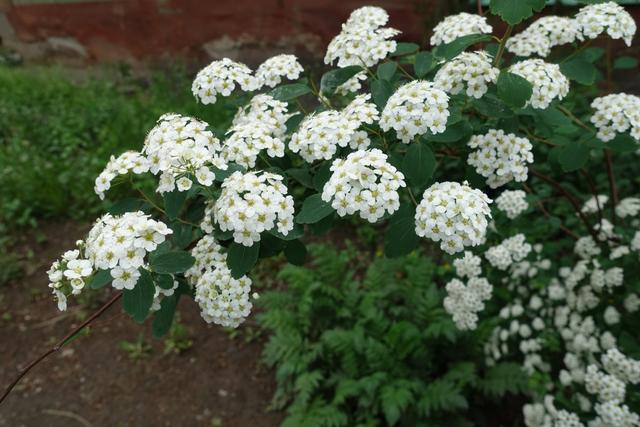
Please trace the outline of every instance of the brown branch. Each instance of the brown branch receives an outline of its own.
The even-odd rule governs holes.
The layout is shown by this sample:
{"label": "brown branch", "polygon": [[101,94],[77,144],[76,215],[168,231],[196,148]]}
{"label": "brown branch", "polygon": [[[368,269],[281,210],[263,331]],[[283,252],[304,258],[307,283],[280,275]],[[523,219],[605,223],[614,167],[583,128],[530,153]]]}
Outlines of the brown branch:
{"label": "brown branch", "polygon": [[576,212],[581,221],[583,222],[590,234],[594,239],[597,243],[599,240],[598,235],[590,224],[588,220],[582,211],[579,202],[559,183],[549,176],[545,175],[534,169],[530,168],[530,172],[535,176],[551,185],[553,187],[565,197],[570,203]]}
{"label": "brown branch", "polygon": [[[580,239],[578,235],[561,223],[559,227],[561,230],[574,239],[576,240]],[[551,218],[552,216],[548,211],[544,205],[543,200],[538,200],[536,204],[537,204],[539,210],[544,214],[546,218]],[[526,191],[532,194],[536,194],[533,190],[524,183],[524,187]]]}
{"label": "brown branch", "polygon": [[606,149],[604,150],[605,154],[606,162],[608,178],[612,202],[611,204],[611,208],[612,224],[616,225],[616,217],[615,208],[619,202],[618,192],[614,174],[613,172],[612,157],[610,150]]}
{"label": "brown branch", "polygon": [[52,354],[58,351],[71,339],[87,326],[100,316],[122,296],[122,292],[119,292],[80,325],[70,332],[53,347],[31,362],[27,367],[23,369],[7,388],[0,399],[0,404],[4,401],[21,379],[32,369]]}
{"label": "brown branch", "polygon": [[603,216],[602,207],[600,203],[596,188],[590,176],[586,170],[582,169],[581,171],[590,190],[595,200],[598,212],[599,219],[599,223],[602,223]]}
{"label": "brown branch", "polygon": [[477,4],[478,14],[482,16],[484,14],[482,4],[482,0],[477,0]]}

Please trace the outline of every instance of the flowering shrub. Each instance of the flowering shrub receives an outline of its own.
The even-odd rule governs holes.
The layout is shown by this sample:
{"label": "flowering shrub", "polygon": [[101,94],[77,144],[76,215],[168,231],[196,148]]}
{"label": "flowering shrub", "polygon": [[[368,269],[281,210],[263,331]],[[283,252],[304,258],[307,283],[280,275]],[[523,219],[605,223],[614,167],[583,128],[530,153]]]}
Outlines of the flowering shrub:
{"label": "flowering shrub", "polygon": [[[528,400],[521,412],[527,427],[610,426],[640,426],[638,393],[640,345],[635,334],[640,306],[638,271],[640,199],[635,197],[632,177],[617,177],[612,158],[621,153],[630,157],[639,148],[640,98],[629,94],[598,94],[601,61],[611,71],[613,56],[588,45],[595,37],[622,39],[629,45],[637,27],[626,10],[612,2],[585,6],[573,17],[545,17],[510,39],[513,27],[544,7],[544,0],[491,0],[490,11],[507,22],[503,37],[494,37],[485,17],[465,13],[447,18],[434,29],[431,52],[392,39],[400,32],[385,26],[390,19],[384,10],[371,6],[354,11],[327,49],[325,62],[339,67],[324,74],[319,82],[303,76],[299,62],[290,54],[269,59],[254,73],[248,66],[226,59],[215,61],[198,73],[192,88],[197,101],[207,104],[232,95],[245,102],[227,133],[214,133],[209,123],[174,113],[162,116],[138,153],[127,152],[111,161],[96,182],[96,191],[102,198],[114,184],[136,180],[139,174],[158,175],[157,193],[117,204],[95,224],[88,238],[51,267],[51,286],[62,310],[68,296],[109,284],[123,292],[124,309],[140,322],[154,310],[153,330],[157,336],[167,332],[180,296],[193,296],[207,322],[236,327],[252,308],[251,280],[246,276],[259,259],[283,254],[291,264],[304,264],[306,235],[324,233],[344,217],[356,224],[386,223],[384,253],[393,258],[427,246],[435,258],[456,267],[446,278],[441,306],[460,331],[478,330],[484,342],[483,372],[504,362],[517,363],[528,378]],[[384,411],[388,424],[396,424],[411,400],[397,398],[397,407]],[[352,425],[354,421],[338,415],[325,425]]]}

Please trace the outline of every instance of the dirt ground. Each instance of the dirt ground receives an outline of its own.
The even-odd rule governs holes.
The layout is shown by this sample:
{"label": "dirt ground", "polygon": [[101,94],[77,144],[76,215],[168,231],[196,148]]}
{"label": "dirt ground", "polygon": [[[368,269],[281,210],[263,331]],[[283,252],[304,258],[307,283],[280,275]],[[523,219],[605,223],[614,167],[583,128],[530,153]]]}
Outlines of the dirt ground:
{"label": "dirt ground", "polygon": [[[118,303],[95,322],[87,335],[79,337],[31,371],[0,407],[0,425],[13,427],[190,426],[270,427],[279,425],[283,416],[266,410],[275,387],[272,374],[259,364],[261,344],[259,339],[247,340],[250,330],[246,328],[233,338],[219,327],[207,325],[200,317],[196,305],[188,297],[180,301],[181,322],[187,329],[193,345],[181,354],[165,353],[164,342],[151,338],[149,321],[142,327],[126,316]],[[52,261],[86,232],[88,227],[67,223],[47,225],[44,229],[45,240],[39,244],[32,237],[22,249],[32,251],[33,255],[30,265],[37,264],[19,282],[0,288],[0,385],[2,391],[19,370],[82,321],[82,316],[95,310],[76,306],[70,301],[70,311],[60,314],[48,291],[45,272]],[[151,348],[142,361],[135,359],[134,352],[122,350],[121,342],[135,343],[141,335]],[[91,303],[98,306],[110,296],[106,293]]]}

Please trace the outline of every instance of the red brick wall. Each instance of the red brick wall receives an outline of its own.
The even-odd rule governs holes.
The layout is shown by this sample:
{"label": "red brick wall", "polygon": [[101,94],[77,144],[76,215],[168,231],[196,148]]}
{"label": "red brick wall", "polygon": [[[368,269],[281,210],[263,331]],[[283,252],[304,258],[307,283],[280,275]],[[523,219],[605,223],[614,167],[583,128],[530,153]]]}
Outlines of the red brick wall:
{"label": "red brick wall", "polygon": [[325,44],[340,30],[340,25],[354,8],[368,4],[380,5],[389,11],[392,25],[402,30],[408,37],[417,38],[422,35],[424,8],[425,0],[386,0],[381,1],[343,0],[110,0],[97,1],[75,0],[4,0],[5,13],[14,33],[15,43],[39,45],[53,37],[53,46],[44,46],[50,50],[68,50],[70,54],[85,55],[90,60],[125,60],[134,61],[180,55],[200,55],[208,51],[210,57],[224,54],[262,57],[273,51],[293,50],[303,55],[308,51],[324,51]]}

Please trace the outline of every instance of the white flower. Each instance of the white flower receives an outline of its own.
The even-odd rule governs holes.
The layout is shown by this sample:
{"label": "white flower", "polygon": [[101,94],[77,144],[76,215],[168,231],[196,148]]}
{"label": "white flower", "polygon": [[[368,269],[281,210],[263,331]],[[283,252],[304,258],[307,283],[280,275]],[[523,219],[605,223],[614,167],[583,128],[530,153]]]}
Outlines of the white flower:
{"label": "white flower", "polygon": [[249,168],[255,167],[258,155],[264,150],[269,157],[283,157],[285,148],[284,142],[279,138],[274,136],[274,129],[260,122],[253,122],[235,126],[228,130],[228,136],[223,145],[222,154],[226,162],[234,162],[242,166]]}
{"label": "white flower", "polygon": [[249,125],[257,122],[267,126],[272,129],[273,136],[279,138],[283,138],[286,131],[286,122],[292,115],[288,113],[288,106],[286,102],[278,101],[271,96],[266,94],[258,94],[252,98],[246,106],[239,108],[234,117],[232,123],[232,127],[238,126]]}
{"label": "white flower", "polygon": [[294,213],[293,198],[287,194],[287,188],[282,182],[282,176],[268,172],[256,173],[250,172],[243,174],[239,172],[235,172],[222,182],[222,191],[214,206],[213,213],[214,219],[219,225],[222,231],[233,231],[234,241],[247,246],[252,246],[255,242],[260,241],[260,233],[277,228],[279,232],[285,235],[293,228],[293,217]]}
{"label": "white flower", "polygon": [[440,242],[441,249],[448,253],[452,254],[463,250],[465,246],[476,246],[483,243],[488,223],[487,218],[491,217],[489,205],[492,200],[479,190],[470,188],[466,182],[462,184],[454,182],[443,182],[434,184],[425,191],[422,199],[417,208],[415,217],[416,225],[416,235]]}
{"label": "white flower", "polygon": [[482,272],[481,263],[481,258],[477,256],[473,255],[473,253],[469,251],[465,251],[463,257],[455,259],[453,262],[457,275],[462,278],[466,277],[471,278],[479,276]]}
{"label": "white flower", "polygon": [[347,94],[356,92],[361,89],[362,86],[360,82],[367,79],[367,75],[366,71],[360,71],[352,77],[342,84],[337,87],[335,91],[336,94],[344,96],[349,95]]}
{"label": "white flower", "polygon": [[451,42],[460,37],[472,34],[489,34],[494,30],[487,22],[486,17],[474,14],[462,13],[446,17],[443,21],[439,22],[433,29],[433,34],[429,42],[433,46]]}
{"label": "white flower", "polygon": [[623,354],[616,348],[611,348],[603,355],[601,360],[604,368],[609,374],[613,375],[620,380],[625,383],[637,384],[640,383],[640,361],[629,358]]}
{"label": "white flower", "polygon": [[587,371],[585,377],[585,386],[587,391],[591,394],[597,395],[599,400],[603,402],[612,401],[624,401],[626,390],[624,382],[612,375],[606,374],[598,370],[597,366],[592,364],[587,367]]}
{"label": "white flower", "polygon": [[137,174],[146,173],[149,169],[149,162],[144,156],[137,152],[133,151],[126,151],[117,157],[111,156],[110,160],[105,168],[96,179],[94,189],[95,193],[103,200],[105,196],[105,192],[109,190],[111,186],[111,182],[119,175],[124,175],[130,172]]}
{"label": "white flower", "polygon": [[487,92],[489,83],[496,83],[499,70],[492,66],[492,57],[484,51],[478,51],[476,52],[464,52],[447,62],[439,69],[434,78],[434,82],[435,86],[451,94],[457,94],[461,92],[466,88],[466,94],[471,97],[480,98]]}
{"label": "white flower", "polygon": [[220,95],[225,97],[230,95],[238,84],[245,91],[249,92],[258,89],[260,85],[258,79],[252,75],[252,71],[244,64],[233,61],[227,58],[214,61],[200,71],[198,73],[192,84],[192,92],[196,99],[204,104],[212,104],[216,102],[216,97]]}
{"label": "white flower", "polygon": [[265,86],[274,87],[281,83],[283,77],[285,77],[289,80],[296,80],[304,70],[298,61],[295,55],[287,54],[280,54],[272,57],[263,62],[256,71],[256,77],[260,86]]}
{"label": "white flower", "polygon": [[146,139],[142,152],[148,160],[150,173],[161,174],[157,191],[162,193],[171,191],[176,188],[176,179],[181,180],[178,186],[178,191],[187,191],[192,185],[180,177],[190,176],[197,174],[203,179],[203,185],[212,181],[215,176],[213,172],[205,173],[202,168],[213,166],[223,170],[227,168],[220,154],[221,147],[218,140],[211,131],[207,130],[208,124],[196,119],[175,114],[165,114],[158,120],[158,124],[150,131]]}
{"label": "white flower", "polygon": [[537,20],[526,29],[520,33],[508,38],[506,46],[509,51],[517,56],[528,57],[535,54],[541,57],[547,57],[552,47],[572,43],[577,40],[584,40],[578,22],[574,19],[566,17],[554,16],[545,16]]}
{"label": "white flower", "polygon": [[434,134],[444,132],[449,115],[449,98],[447,94],[432,83],[427,81],[416,80],[403,85],[390,97],[382,112],[379,124],[382,130],[387,131],[393,128],[402,142],[409,143],[417,135],[423,135],[429,131]]}
{"label": "white flower", "polygon": [[630,46],[633,37],[636,31],[636,24],[633,18],[623,7],[612,1],[605,3],[588,5],[580,9],[575,18],[581,30],[585,37],[592,39],[596,38],[606,30],[607,34],[614,39],[624,39],[627,46]]}
{"label": "white flower", "polygon": [[634,197],[623,198],[615,208],[615,212],[618,217],[623,218],[637,216],[640,211],[640,198]]}
{"label": "white flower", "polygon": [[620,313],[612,306],[608,306],[605,310],[603,316],[605,323],[609,325],[613,325],[619,323],[620,319]]}
{"label": "white flower", "polygon": [[630,411],[629,407],[621,402],[615,400],[612,400],[601,403],[596,403],[595,410],[599,417],[595,419],[602,424],[593,424],[593,427],[635,427],[640,425],[640,416]]}
{"label": "white flower", "polygon": [[392,28],[380,28],[388,19],[386,12],[380,8],[367,7],[355,10],[343,25],[340,34],[333,38],[328,47],[324,60],[325,64],[330,64],[337,60],[337,65],[341,68],[353,65],[363,65],[367,67],[372,67],[396,49],[396,42],[390,39],[401,32]]}
{"label": "white flower", "polygon": [[609,198],[607,195],[596,195],[598,196],[593,196],[585,202],[581,210],[582,213],[589,214],[593,214],[603,210],[604,205],[608,202]]}
{"label": "white flower", "polygon": [[476,150],[470,153],[468,158],[467,163],[474,167],[477,173],[487,178],[487,184],[493,189],[506,184],[512,180],[523,183],[528,177],[528,163],[533,163],[532,145],[527,138],[519,137],[514,134],[505,134],[504,130],[491,129],[485,135],[473,135],[467,145]]}
{"label": "white flower", "polygon": [[351,215],[358,212],[361,218],[365,219],[372,223],[377,221],[387,213],[392,214],[400,207],[398,189],[405,186],[404,175],[387,162],[387,156],[377,148],[370,150],[359,150],[348,155],[346,160],[335,159],[330,169],[333,173],[323,189],[322,200],[331,204],[340,216]]}
{"label": "white flower", "polygon": [[136,268],[132,268],[124,269],[120,267],[116,267],[111,270],[111,275],[113,278],[112,286],[116,289],[125,289],[130,290],[134,288],[140,276],[140,272]]}
{"label": "white flower", "polygon": [[490,298],[493,288],[486,278],[478,277],[474,277],[469,279],[466,285],[460,280],[455,278],[448,282],[446,286],[447,296],[444,300],[444,306],[446,311],[452,316],[457,328],[461,330],[472,330],[477,327],[478,313],[484,309],[484,302]]}
{"label": "white flower", "polygon": [[545,62],[541,59],[528,59],[514,64],[509,69],[509,71],[524,78],[533,85],[533,93],[526,105],[536,109],[546,109],[554,99],[562,100],[568,94],[570,86],[569,80],[561,73],[559,65]]}
{"label": "white flower", "polygon": [[485,256],[491,265],[501,270],[505,270],[514,263],[521,261],[528,256],[532,249],[531,245],[525,241],[525,235],[520,233],[504,240],[498,245],[491,247],[485,252]]}
{"label": "white flower", "polygon": [[598,255],[602,252],[597,243],[592,236],[585,236],[578,239],[574,247],[574,251],[580,258],[588,260]]}
{"label": "white flower", "polygon": [[370,95],[358,95],[343,111],[329,110],[307,116],[300,125],[297,131],[293,134],[289,143],[289,148],[295,153],[299,153],[304,160],[310,163],[317,160],[330,160],[335,154],[338,147],[349,147],[353,149],[365,149],[370,145],[370,140],[366,132],[358,130],[363,123],[371,124],[378,119],[378,114],[374,105],[368,102]]}
{"label": "white flower", "polygon": [[526,199],[526,193],[521,190],[505,190],[495,199],[498,210],[504,212],[509,219],[514,219],[527,210],[528,206]]}
{"label": "white flower", "polygon": [[250,299],[251,281],[246,275],[234,280],[226,264],[227,255],[222,252],[222,248],[211,235],[204,235],[192,250],[191,254],[195,259],[195,264],[184,274],[195,288],[195,300],[201,308],[201,315],[206,322],[219,324],[224,327],[237,328],[251,312],[252,304]]}
{"label": "white flower", "polygon": [[591,118],[591,122],[595,125],[598,130],[597,137],[604,142],[614,139],[617,133],[623,133],[629,131],[631,135],[636,141],[640,142],[640,97],[624,93],[617,93],[595,98],[591,105],[595,112]]}

